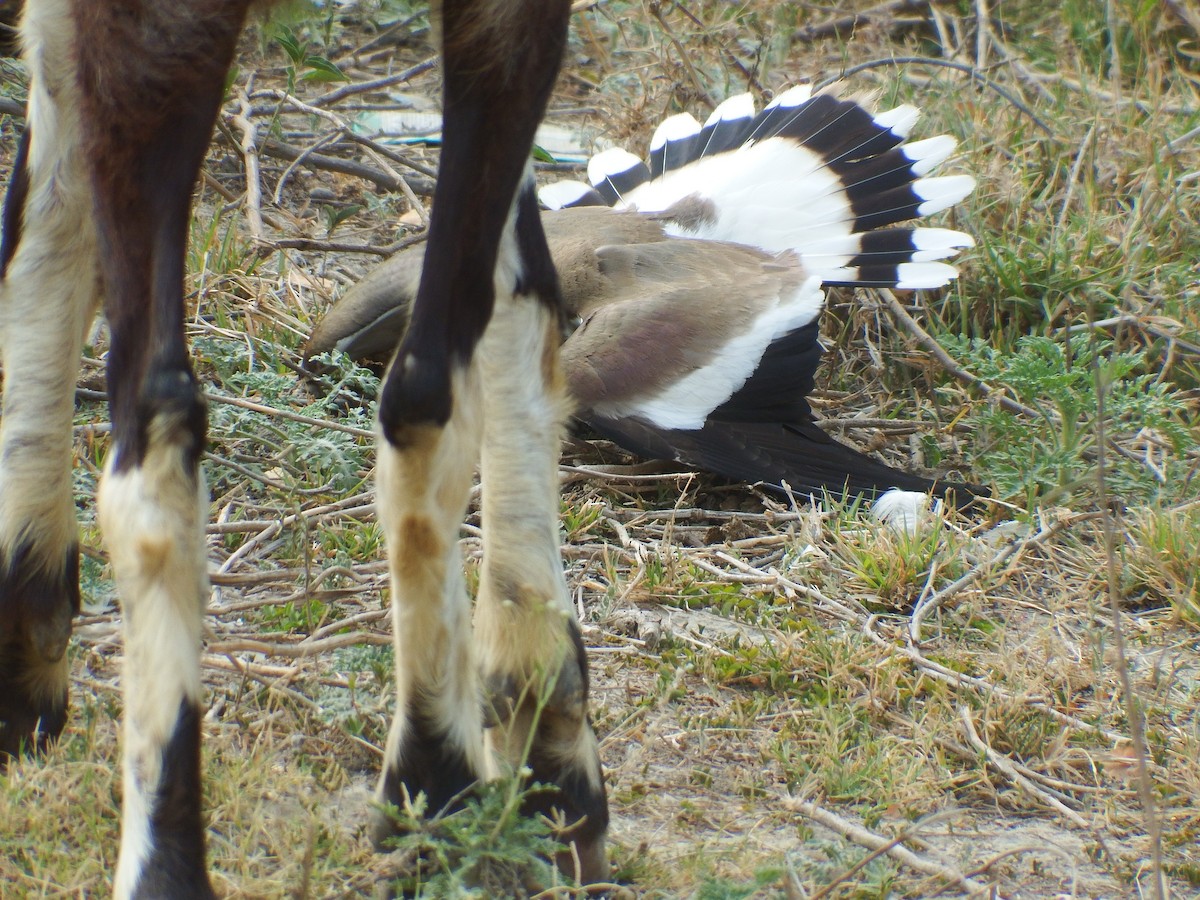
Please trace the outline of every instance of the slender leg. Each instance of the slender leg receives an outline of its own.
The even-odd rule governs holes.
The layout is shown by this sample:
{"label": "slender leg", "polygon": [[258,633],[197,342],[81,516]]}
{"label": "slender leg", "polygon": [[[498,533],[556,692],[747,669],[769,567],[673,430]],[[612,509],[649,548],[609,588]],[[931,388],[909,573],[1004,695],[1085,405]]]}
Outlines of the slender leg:
{"label": "slender leg", "polygon": [[[454,373],[455,415],[442,426],[414,424],[405,428],[406,445],[400,450],[381,440],[377,463],[379,513],[389,548],[397,697],[378,794],[379,801],[399,807],[422,791],[434,813],[478,778],[492,775],[482,742],[483,729],[479,687],[471,649],[470,605],[463,580],[457,534],[466,509],[480,433],[480,394],[477,375],[471,371]],[[395,833],[388,817],[379,815],[373,825],[373,839],[379,848]]]}
{"label": "slender leg", "polygon": [[200,763],[201,690],[199,660],[202,619],[207,595],[204,532],[208,500],[197,468],[205,437],[205,408],[188,360],[183,327],[183,276],[191,193],[223,93],[224,79],[242,23],[247,0],[207,0],[189,6],[145,0],[116,9],[97,3],[76,3],[79,71],[84,144],[90,166],[106,312],[112,332],[107,373],[114,439],[98,498],[101,525],[117,579],[125,625],[124,801],[121,851],[115,886],[116,897],[211,898],[206,870]]}
{"label": "slender leg", "polygon": [[596,740],[587,717],[588,671],[579,629],[569,598],[559,550],[559,507],[558,468],[561,428],[568,407],[558,356],[562,325],[556,308],[545,301],[558,296],[556,276],[548,256],[539,256],[544,240],[531,177],[520,199],[514,235],[501,246],[501,271],[506,257],[520,260],[525,275],[506,291],[498,272],[496,309],[480,348],[485,413],[481,471],[484,554],[475,621],[481,668],[495,726],[488,731],[488,743],[510,767],[527,765],[532,781],[559,787],[555,794],[535,796],[536,807],[525,811],[559,815],[567,827],[561,837],[575,847],[558,862],[583,883],[605,880],[608,870],[603,846],[608,814]]}
{"label": "slender leg", "polygon": [[0,348],[4,375],[2,416],[0,420],[0,766],[22,746],[33,748],[59,733],[65,723],[68,685],[66,651],[73,616],[79,609],[78,554],[74,506],[71,494],[71,430],[75,384],[83,338],[96,309],[95,242],[77,118],[78,93],[70,66],[72,32],[65,2],[29,6],[23,28],[31,79],[28,120],[5,203],[3,240],[0,244]]}
{"label": "slender leg", "polygon": [[[586,881],[602,876],[605,807],[594,739],[586,719],[586,666],[567,602],[557,549],[557,490],[554,476],[562,390],[556,370],[558,290],[540,226],[516,214],[533,200],[530,192],[515,200],[531,144],[561,58],[568,4],[559,0],[464,0],[443,5],[445,100],[444,146],[424,271],[409,332],[389,371],[380,404],[379,508],[390,548],[398,689],[397,707],[378,795],[391,804],[424,791],[435,810],[476,780],[493,775],[495,754],[506,758],[532,732],[534,776],[559,787],[549,803],[573,826],[584,815],[587,823],[566,836],[576,843]],[[517,477],[535,493],[517,504],[514,492],[488,506],[492,519],[530,507],[535,511],[515,530],[493,523],[485,580],[477,630],[491,629],[481,653],[473,650],[469,611],[458,568],[457,534],[482,436],[485,479]],[[480,667],[503,695],[504,738],[484,745]],[[546,702],[539,724],[532,724],[530,695]],[[373,833],[378,843],[392,832],[382,819]],[[480,361],[490,348],[503,355],[493,364]],[[533,559],[528,571],[514,562],[524,552]],[[523,645],[510,654],[499,651],[505,643]]]}

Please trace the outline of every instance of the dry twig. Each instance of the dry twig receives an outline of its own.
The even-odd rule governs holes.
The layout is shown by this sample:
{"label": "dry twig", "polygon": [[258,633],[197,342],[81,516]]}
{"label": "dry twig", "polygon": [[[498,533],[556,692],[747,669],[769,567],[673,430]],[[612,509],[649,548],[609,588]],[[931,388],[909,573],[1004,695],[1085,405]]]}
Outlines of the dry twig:
{"label": "dry twig", "polygon": [[902,864],[922,874],[934,876],[957,886],[972,896],[1001,897],[994,890],[994,886],[969,878],[958,870],[923,857],[903,846],[901,842],[907,838],[903,835],[893,839],[886,838],[851,822],[811,802],[788,796],[783,802],[785,808],[797,812],[842,836],[872,851],[880,850]]}
{"label": "dry twig", "polygon": [[1034,418],[1044,418],[1055,415],[1051,413],[1044,414],[1013,399],[963,368],[938,343],[906,310],[891,290],[878,288],[878,293],[884,300],[887,308],[894,318],[928,350],[950,375],[959,380],[972,386],[987,398],[1014,412]]}
{"label": "dry twig", "polygon": [[989,764],[999,771],[1015,785],[1054,809],[1073,824],[1092,833],[1100,847],[1109,858],[1114,858],[1100,830],[1092,826],[1051,792],[1043,789],[1024,775],[1003,755],[998,753],[980,738],[968,710],[963,706],[960,710],[960,720],[964,735],[973,747],[986,758]]}

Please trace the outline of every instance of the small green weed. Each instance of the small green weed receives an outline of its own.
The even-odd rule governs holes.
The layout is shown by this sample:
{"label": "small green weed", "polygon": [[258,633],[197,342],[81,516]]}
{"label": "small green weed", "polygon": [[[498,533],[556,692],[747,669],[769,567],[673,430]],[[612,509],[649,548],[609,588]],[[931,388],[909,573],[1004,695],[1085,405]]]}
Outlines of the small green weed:
{"label": "small green weed", "polygon": [[265,630],[288,633],[310,633],[318,628],[329,616],[330,610],[329,605],[314,599],[302,602],[290,602],[280,605],[270,605],[263,608],[260,618],[261,625]]}
{"label": "small green weed", "polygon": [[445,900],[481,900],[485,898],[526,896],[563,881],[550,860],[565,847],[553,839],[553,823],[546,819],[520,816],[519,811],[524,800],[548,789],[538,785],[522,788],[518,778],[507,778],[476,787],[459,811],[428,818],[423,794],[402,809],[391,808],[387,811],[401,831],[394,844],[409,872],[395,881],[393,888],[404,896]]}
{"label": "small green weed", "polygon": [[948,583],[963,573],[962,554],[957,552],[963,542],[955,531],[940,524],[923,527],[916,534],[900,533],[890,528],[864,528],[861,521],[843,515],[834,516],[827,537],[829,551],[841,570],[848,570],[852,578],[841,577],[840,590],[851,589],[868,608],[878,612],[892,612],[910,610],[922,591]]}
{"label": "small green weed", "polygon": [[[776,896],[773,890],[780,887],[786,873],[777,868],[772,867],[757,872],[752,881],[738,881],[722,878],[713,878],[705,881],[695,895],[696,900],[742,900],[753,897]],[[772,893],[763,893],[768,890]]]}
{"label": "small green weed", "polygon": [[274,40],[284,50],[290,62],[287,72],[289,93],[294,92],[298,80],[322,82],[349,81],[349,79],[338,66],[326,57],[317,53],[310,52],[310,44],[287,25],[279,25]]}
{"label": "small green weed", "polygon": [[1126,594],[1142,594],[1168,602],[1180,618],[1195,625],[1200,625],[1200,508],[1192,506],[1184,509],[1144,509],[1138,511],[1130,518],[1123,572]]}
{"label": "small green weed", "polygon": [[[1147,371],[1142,353],[1115,349],[1110,341],[1064,343],[1044,336],[1020,337],[1012,354],[1001,353],[983,341],[948,337],[943,338],[953,353],[971,361],[972,369],[990,384],[1006,386],[1020,402],[1038,411],[1043,418],[1036,429],[1007,409],[994,405],[980,412],[975,450],[978,467],[999,485],[1001,495],[1016,498],[1030,508],[1040,503],[1063,503],[1074,493],[1089,491],[1094,480],[1098,414],[1097,375],[1105,386],[1106,432],[1111,438],[1130,437],[1142,432],[1160,437],[1176,450],[1190,443],[1190,434],[1184,422],[1185,402],[1174,389]],[[1171,470],[1159,476],[1135,460],[1110,453],[1109,490],[1126,502],[1149,499],[1159,494],[1163,481],[1171,484],[1177,463],[1167,462]]]}

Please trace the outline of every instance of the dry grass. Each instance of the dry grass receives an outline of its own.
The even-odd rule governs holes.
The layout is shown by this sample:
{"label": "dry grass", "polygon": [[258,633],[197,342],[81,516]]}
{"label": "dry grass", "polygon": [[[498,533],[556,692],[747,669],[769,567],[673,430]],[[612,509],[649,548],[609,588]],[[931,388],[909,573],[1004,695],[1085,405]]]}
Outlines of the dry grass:
{"label": "dry grass", "polygon": [[[1130,675],[1145,713],[1149,771],[1162,838],[1162,873],[1173,897],[1200,894],[1200,610],[1196,489],[1199,308],[1194,262],[1200,204],[1196,26],[1154,5],[1003,3],[980,28],[980,3],[899,3],[853,29],[831,27],[872,4],[599,2],[581,12],[552,120],[641,149],[658,119],[743,89],[769,90],[870,60],[918,54],[972,65],[1016,96],[1049,128],[959,71],[912,64],[868,69],[850,77],[850,89],[924,107],[920,136],[950,131],[963,141],[957,168],[975,173],[981,186],[955,218],[980,239],[953,291],[902,300],[957,362],[1036,414],[1013,413],[948,371],[872,293],[833,297],[826,329],[832,346],[818,407],[840,433],[905,466],[938,465],[995,485],[1002,501],[985,520],[936,520],[921,537],[905,540],[867,525],[856,510],[793,508],[755,490],[685,473],[646,472],[602,442],[572,443],[563,461],[565,559],[593,664],[594,713],[610,784],[615,873],[644,897],[928,897],[988,893],[1010,898],[1155,896],[1151,818],[1139,797],[1129,709],[1120,691],[1096,476],[1093,379],[1068,377],[1091,346],[1101,371],[1123,353],[1147,380],[1132,399],[1111,388],[1109,489],[1120,501],[1117,579]],[[355,405],[370,375],[346,369],[333,400],[317,401],[294,380],[295,349],[316,315],[374,260],[347,247],[385,248],[418,233],[435,150],[373,146],[339,133],[340,124],[389,99],[379,90],[322,101],[338,85],[300,79],[314,64],[289,64],[267,27],[249,37],[202,187],[190,253],[192,334],[216,401],[208,476],[214,499],[206,752],[213,865],[219,891],[242,897],[368,896],[375,866],[360,830],[385,733],[389,676],[382,549],[373,519],[367,411]],[[107,446],[99,367],[84,366],[77,432],[87,605],[73,649],[75,709],[65,740],[44,759],[22,762],[0,780],[0,892],[5,897],[95,896],[106,893],[117,847],[120,617],[92,519],[90,492]],[[312,55],[332,58],[356,84],[418,63],[430,54],[423,38],[404,44],[374,24],[406,17],[400,3],[372,12],[308,13],[292,24]],[[253,120],[262,154],[259,208],[248,210],[241,128]],[[1032,333],[1069,348],[1064,372],[1016,370],[1037,355],[1021,338]],[[422,103],[436,94],[436,72],[423,72],[391,89]],[[17,120],[0,117],[0,157],[10,160]],[[481,551],[474,517],[462,537],[470,570]],[[289,84],[319,115],[278,100]],[[318,151],[291,166],[281,144]],[[855,427],[852,419],[896,420],[891,427]],[[1143,399],[1165,390],[1161,416]],[[316,432],[299,414],[342,429]]]}

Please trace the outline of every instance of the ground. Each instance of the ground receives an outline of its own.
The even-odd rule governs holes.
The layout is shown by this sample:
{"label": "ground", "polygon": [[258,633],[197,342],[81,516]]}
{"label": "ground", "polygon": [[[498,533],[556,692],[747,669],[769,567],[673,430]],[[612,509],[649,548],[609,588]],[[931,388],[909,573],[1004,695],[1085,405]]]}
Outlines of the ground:
{"label": "ground", "polygon": [[[1172,897],[1200,896],[1200,506],[1197,489],[1200,315],[1195,264],[1200,202],[1200,22],[1182,3],[982,3],[577,2],[570,51],[549,120],[583,150],[598,138],[643,151],[656,121],[684,108],[704,119],[714,100],[747,89],[761,98],[799,80],[847,74],[847,92],[923,107],[917,137],[952,132],[962,143],[946,170],[974,173],[980,188],[946,221],[977,236],[954,289],[915,296],[835,293],[824,328],[829,351],[815,405],[831,429],[899,466],[948,472],[990,485],[999,501],[977,518],[937,517],[913,539],[875,527],[856,508],[794,506],[755,488],[634,460],[587,435],[569,441],[562,459],[564,558],[593,668],[593,710],[611,797],[613,878],[641,897],[1153,897],[1158,876]],[[437,78],[425,18],[402,2],[292,8],[249,30],[200,189],[189,255],[189,329],[211,396],[212,446],[205,465],[213,501],[205,737],[211,856],[217,890],[234,897],[366,897],[389,862],[370,853],[362,830],[386,730],[390,661],[383,552],[372,505],[371,372],[337,360],[318,386],[297,377],[298,347],[323,309],[381,256],[420,236],[437,147],[374,139],[386,115],[436,113]],[[65,739],[45,757],[20,763],[0,779],[0,896],[104,896],[117,850],[120,613],[92,512],[92,493],[107,447],[102,328],[89,343],[80,381],[76,438],[86,604],[72,648],[74,706]],[[19,64],[3,60],[0,162],[11,164],[25,83]],[[475,511],[462,532],[469,574],[479,562]],[[576,168],[541,164],[544,179]]]}

